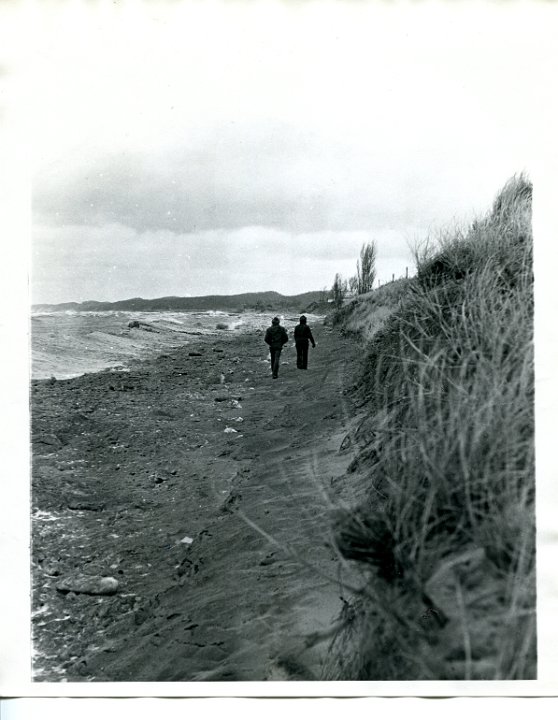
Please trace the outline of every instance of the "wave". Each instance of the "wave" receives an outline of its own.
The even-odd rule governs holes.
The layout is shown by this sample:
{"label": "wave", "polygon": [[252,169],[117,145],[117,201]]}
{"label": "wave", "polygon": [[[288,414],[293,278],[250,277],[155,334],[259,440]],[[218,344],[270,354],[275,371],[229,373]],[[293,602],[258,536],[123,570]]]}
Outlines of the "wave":
{"label": "wave", "polygon": [[[74,377],[85,373],[111,369],[126,370],[131,361],[144,358],[174,347],[184,346],[193,340],[192,336],[216,336],[228,331],[240,333],[264,330],[270,323],[269,314],[245,313],[240,314],[215,311],[183,313],[169,312],[147,312],[99,311],[87,312],[65,311],[48,313],[34,313],[31,318],[32,377],[36,379],[55,377],[59,379]],[[216,318],[227,317],[226,322],[216,322]]]}

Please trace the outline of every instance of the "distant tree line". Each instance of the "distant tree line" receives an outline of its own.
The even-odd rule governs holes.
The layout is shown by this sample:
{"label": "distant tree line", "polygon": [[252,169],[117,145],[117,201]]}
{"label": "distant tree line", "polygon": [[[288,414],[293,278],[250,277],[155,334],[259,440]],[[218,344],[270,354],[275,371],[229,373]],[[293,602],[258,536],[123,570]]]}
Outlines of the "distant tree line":
{"label": "distant tree line", "polygon": [[362,245],[360,252],[360,256],[357,262],[356,274],[347,280],[343,278],[341,274],[336,273],[331,290],[331,297],[335,306],[340,307],[349,292],[359,295],[364,294],[372,290],[376,276],[376,259],[377,253],[375,241],[371,241]]}

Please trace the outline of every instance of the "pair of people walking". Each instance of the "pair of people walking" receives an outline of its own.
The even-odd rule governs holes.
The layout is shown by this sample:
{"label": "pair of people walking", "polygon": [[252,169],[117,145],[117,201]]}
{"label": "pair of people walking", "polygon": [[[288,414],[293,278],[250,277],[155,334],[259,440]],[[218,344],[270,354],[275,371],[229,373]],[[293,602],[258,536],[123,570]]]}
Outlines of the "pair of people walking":
{"label": "pair of people walking", "polygon": [[[272,376],[275,380],[278,376],[281,352],[283,347],[288,341],[288,335],[285,329],[280,325],[280,321],[278,317],[274,317],[272,321],[272,325],[267,329],[264,340],[270,346],[270,355]],[[306,370],[308,363],[308,350],[310,342],[315,348],[315,342],[310,328],[307,324],[307,320],[306,316],[302,315],[299,320],[299,324],[294,328],[294,336],[297,355],[297,368]]]}

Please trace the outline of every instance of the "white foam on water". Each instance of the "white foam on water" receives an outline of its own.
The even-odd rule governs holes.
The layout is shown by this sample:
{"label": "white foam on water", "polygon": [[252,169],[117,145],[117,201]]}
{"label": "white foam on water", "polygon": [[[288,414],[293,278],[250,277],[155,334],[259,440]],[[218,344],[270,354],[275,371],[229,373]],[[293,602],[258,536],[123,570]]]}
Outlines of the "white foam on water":
{"label": "white foam on water", "polygon": [[32,515],[32,519],[34,520],[46,522],[54,522],[58,521],[62,518],[58,515],[41,510],[36,510]]}
{"label": "white foam on water", "polygon": [[[270,324],[272,315],[257,313],[230,313],[218,310],[202,312],[150,312],[100,311],[84,312],[69,310],[62,312],[42,312],[32,314],[32,377],[36,379],[67,379],[88,373],[108,370],[128,372],[130,360],[136,360],[167,350],[184,346],[193,341],[192,333],[208,336],[219,336],[223,331],[216,329],[215,317],[227,317],[229,329],[242,332],[264,331]],[[309,323],[320,321],[321,317],[308,315]],[[140,327],[130,328],[129,323],[136,320]],[[289,318],[287,330],[294,321]]]}

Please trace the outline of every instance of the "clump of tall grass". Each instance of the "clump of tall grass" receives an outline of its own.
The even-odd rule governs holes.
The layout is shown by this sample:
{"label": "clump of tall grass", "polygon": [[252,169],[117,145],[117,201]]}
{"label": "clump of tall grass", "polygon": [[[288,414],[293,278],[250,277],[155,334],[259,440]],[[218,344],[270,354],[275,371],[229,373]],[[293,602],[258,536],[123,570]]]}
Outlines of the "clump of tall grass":
{"label": "clump of tall grass", "polygon": [[360,450],[369,483],[368,499],[337,520],[336,535],[340,553],[365,569],[367,581],[345,613],[344,629],[334,640],[328,676],[343,679],[515,679],[536,677],[534,460],[533,293],[531,216],[531,185],[523,175],[509,181],[498,196],[490,213],[465,231],[443,236],[436,247],[423,249],[417,256],[418,272],[401,303],[371,341],[358,392],[365,396],[374,431]]}

